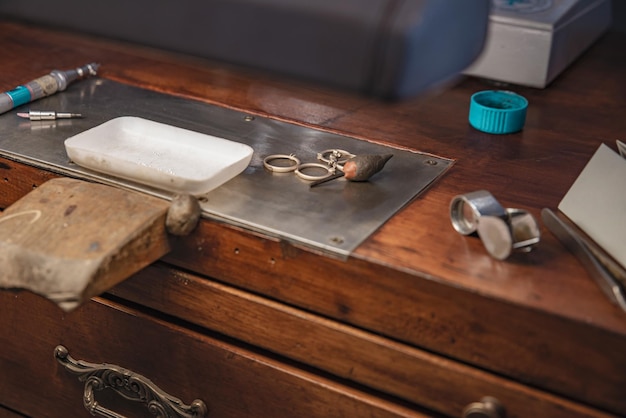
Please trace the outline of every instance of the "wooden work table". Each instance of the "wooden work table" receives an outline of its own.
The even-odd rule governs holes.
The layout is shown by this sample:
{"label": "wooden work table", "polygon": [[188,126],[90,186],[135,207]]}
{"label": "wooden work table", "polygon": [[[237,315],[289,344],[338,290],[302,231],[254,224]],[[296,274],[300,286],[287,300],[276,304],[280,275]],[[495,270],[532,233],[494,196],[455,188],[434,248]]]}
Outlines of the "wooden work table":
{"label": "wooden work table", "polygon": [[[505,206],[526,209],[539,220],[541,208],[555,208],[601,142],[613,147],[626,131],[626,37],[609,32],[545,90],[506,86],[527,98],[530,104],[523,132],[496,137],[472,129],[467,120],[470,94],[494,85],[470,78],[421,98],[392,103],[227,64],[129,44],[11,22],[0,22],[0,87],[3,91],[57,69],[93,61],[102,63],[99,77],[366,140],[424,152],[456,160],[453,168],[371,235],[345,262],[289,243],[205,218],[189,237],[176,239],[172,253],[78,310],[64,315],[50,303],[25,292],[0,292],[3,353],[0,365],[0,407],[35,417],[50,410],[27,397],[40,393],[30,372],[48,370],[55,388],[75,379],[52,360],[53,345],[63,343],[73,356],[95,362],[120,363],[167,387],[167,379],[206,379],[197,384],[172,384],[167,390],[187,402],[202,396],[209,407],[209,416],[351,416],[462,416],[463,407],[487,395],[499,399],[510,417],[572,417],[626,415],[626,313],[609,301],[579,262],[543,225],[541,243],[533,252],[498,261],[489,256],[478,238],[458,235],[450,224],[448,204],[456,195],[486,188]],[[0,208],[5,208],[55,174],[2,158],[0,162]],[[231,360],[244,357],[250,365],[226,369],[242,378],[194,370],[194,365]],[[80,384],[70,383],[63,392],[69,405],[82,413]],[[262,400],[256,410],[221,406],[220,402],[246,403],[256,393]],[[177,373],[148,362],[160,355],[176,362]],[[193,343],[172,346],[162,341],[174,334]],[[204,344],[230,352],[203,356]],[[109,341],[111,349],[96,341],[97,336]]]}

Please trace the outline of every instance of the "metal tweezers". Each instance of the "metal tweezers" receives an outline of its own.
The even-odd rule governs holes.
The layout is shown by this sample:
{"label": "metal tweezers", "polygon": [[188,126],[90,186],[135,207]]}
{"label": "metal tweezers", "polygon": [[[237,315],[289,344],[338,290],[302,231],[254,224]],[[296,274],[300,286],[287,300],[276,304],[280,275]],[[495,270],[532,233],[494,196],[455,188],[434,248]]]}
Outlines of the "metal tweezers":
{"label": "metal tweezers", "polygon": [[557,237],[565,247],[575,255],[587,270],[605,294],[609,297],[611,301],[618,305],[622,310],[626,311],[626,292],[623,290],[626,283],[626,271],[614,261],[604,254],[597,248],[589,242],[557,216],[551,209],[544,208],[541,213],[542,219],[547,228]]}

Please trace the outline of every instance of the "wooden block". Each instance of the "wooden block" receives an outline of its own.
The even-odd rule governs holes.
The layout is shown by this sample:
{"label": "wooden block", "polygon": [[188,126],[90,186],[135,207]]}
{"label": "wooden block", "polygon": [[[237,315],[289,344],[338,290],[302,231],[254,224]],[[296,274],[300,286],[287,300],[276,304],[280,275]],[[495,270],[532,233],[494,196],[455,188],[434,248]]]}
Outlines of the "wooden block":
{"label": "wooden block", "polygon": [[84,301],[105,291],[169,252],[168,236],[165,227],[165,218],[169,205],[167,201],[143,194],[73,179],[57,178],[48,181],[6,209],[0,216],[0,288],[12,288],[27,289],[55,301],[63,310],[72,310]]}

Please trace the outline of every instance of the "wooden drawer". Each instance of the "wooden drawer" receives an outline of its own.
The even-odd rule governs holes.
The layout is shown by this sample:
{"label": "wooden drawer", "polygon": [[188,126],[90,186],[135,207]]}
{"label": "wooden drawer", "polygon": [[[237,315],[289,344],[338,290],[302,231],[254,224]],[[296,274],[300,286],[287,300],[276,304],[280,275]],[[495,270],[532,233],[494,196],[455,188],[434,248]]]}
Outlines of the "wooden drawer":
{"label": "wooden drawer", "polygon": [[[423,417],[422,414],[254,352],[179,325],[175,325],[106,299],[97,299],[68,314],[64,314],[54,305],[30,293],[0,292],[2,343],[3,349],[0,355],[0,404],[31,417],[72,417],[89,416],[82,403],[84,384],[55,360],[53,353],[58,344],[65,346],[73,358],[94,363],[110,363],[133,371],[148,378],[162,390],[188,404],[197,399],[204,400],[209,410],[208,417]],[[151,416],[140,403],[128,401],[108,389],[95,393],[96,399],[105,407],[128,416]]]}
{"label": "wooden drawer", "polygon": [[505,405],[508,418],[537,417],[541,416],[562,418],[607,417],[604,413],[581,404],[416,348],[307,312],[174,268],[163,263],[155,263],[110,291],[117,296],[185,320],[298,362],[307,364],[342,379],[351,381],[448,416],[461,417],[465,407],[485,396],[496,397]]}

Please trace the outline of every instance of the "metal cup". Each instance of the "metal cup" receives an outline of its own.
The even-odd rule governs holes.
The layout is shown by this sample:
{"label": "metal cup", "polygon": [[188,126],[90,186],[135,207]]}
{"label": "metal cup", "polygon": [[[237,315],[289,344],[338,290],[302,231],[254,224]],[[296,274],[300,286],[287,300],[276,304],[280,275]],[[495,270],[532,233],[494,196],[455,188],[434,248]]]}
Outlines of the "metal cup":
{"label": "metal cup", "polygon": [[480,190],[456,196],[452,200],[450,206],[450,216],[452,224],[456,231],[464,235],[469,235],[477,231],[478,224],[481,217],[489,216],[507,220],[507,212],[491,193],[485,190]]}

